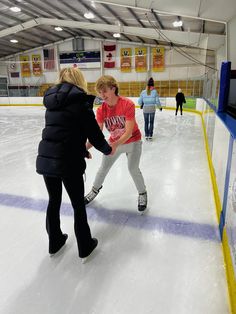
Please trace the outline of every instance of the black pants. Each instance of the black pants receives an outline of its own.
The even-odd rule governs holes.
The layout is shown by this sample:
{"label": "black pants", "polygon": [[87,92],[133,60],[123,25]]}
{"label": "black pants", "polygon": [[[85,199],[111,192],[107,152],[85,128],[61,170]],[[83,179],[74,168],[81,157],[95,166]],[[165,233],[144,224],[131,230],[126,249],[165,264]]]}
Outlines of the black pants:
{"label": "black pants", "polygon": [[179,108],[180,106],[180,111],[182,116],[182,109],[183,103],[177,103],[176,106],[176,114],[175,112],[176,116]]}
{"label": "black pants", "polygon": [[82,175],[72,175],[72,176],[60,178],[58,177],[52,177],[44,176],[44,179],[49,196],[49,201],[47,209],[46,220],[46,228],[49,238],[49,248],[57,247],[57,245],[62,239],[62,233],[60,225],[60,209],[62,197],[62,182],[70,198],[71,202],[74,212],[74,229],[77,241],[79,253],[79,257],[86,257],[91,250],[92,242],[90,229],[87,220],[87,216],[84,201],[84,183]]}

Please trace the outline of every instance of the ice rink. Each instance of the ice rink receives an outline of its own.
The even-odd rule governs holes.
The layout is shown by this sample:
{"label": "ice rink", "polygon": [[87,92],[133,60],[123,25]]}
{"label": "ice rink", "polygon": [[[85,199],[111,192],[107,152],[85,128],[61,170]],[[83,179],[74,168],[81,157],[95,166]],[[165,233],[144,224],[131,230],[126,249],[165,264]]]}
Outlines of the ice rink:
{"label": "ice rink", "polygon": [[[0,211],[1,215],[0,230],[1,243],[0,258],[0,314],[225,314],[230,313],[223,255],[219,235],[214,200],[205,148],[201,118],[197,114],[184,112],[183,116],[175,116],[172,110],[157,111],[155,123],[154,138],[152,142],[143,141],[143,151],[140,168],[144,176],[148,194],[148,212],[141,217],[137,210],[137,193],[133,182],[127,170],[126,157],[122,156],[115,164],[108,175],[101,191],[95,200],[87,209],[92,235],[100,241],[94,256],[84,265],[79,258],[73,228],[73,217],[69,200],[64,190],[61,214],[62,230],[69,235],[68,243],[57,257],[50,258],[48,254],[48,242],[45,226],[45,212],[48,198],[42,177],[35,172],[35,160],[44,122],[44,107],[0,107]],[[91,187],[102,156],[92,148],[93,159],[87,161],[86,180],[85,184],[87,193]],[[143,122],[142,111],[137,108],[137,120],[143,134]]]}

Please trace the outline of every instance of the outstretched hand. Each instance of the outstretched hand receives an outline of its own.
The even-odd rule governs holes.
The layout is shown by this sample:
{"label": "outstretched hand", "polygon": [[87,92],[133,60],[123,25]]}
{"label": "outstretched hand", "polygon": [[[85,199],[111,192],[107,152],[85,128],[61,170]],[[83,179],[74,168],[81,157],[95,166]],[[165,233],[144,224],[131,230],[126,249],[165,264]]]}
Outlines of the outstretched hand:
{"label": "outstretched hand", "polygon": [[112,151],[111,151],[110,155],[114,155],[116,151],[118,144],[115,142],[113,143],[108,144],[112,147]]}

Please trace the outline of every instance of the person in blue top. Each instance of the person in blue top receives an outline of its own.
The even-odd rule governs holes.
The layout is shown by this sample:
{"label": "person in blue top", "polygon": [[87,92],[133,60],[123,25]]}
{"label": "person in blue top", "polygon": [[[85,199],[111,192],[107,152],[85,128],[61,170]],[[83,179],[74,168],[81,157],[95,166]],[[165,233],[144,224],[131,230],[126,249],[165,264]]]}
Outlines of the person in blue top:
{"label": "person in blue top", "polygon": [[141,109],[143,109],[144,121],[145,127],[144,125],[145,136],[146,140],[152,140],[153,135],[154,123],[156,108],[157,106],[161,111],[162,109],[158,93],[154,87],[154,81],[152,77],[148,80],[148,81],[146,89],[142,91],[138,100],[138,104],[140,105]]}

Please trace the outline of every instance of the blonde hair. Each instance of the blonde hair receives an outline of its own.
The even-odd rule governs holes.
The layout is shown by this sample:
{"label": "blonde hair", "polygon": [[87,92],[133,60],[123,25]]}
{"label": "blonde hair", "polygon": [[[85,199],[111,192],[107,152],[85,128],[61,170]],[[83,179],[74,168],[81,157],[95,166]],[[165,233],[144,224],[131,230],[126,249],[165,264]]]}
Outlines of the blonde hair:
{"label": "blonde hair", "polygon": [[102,90],[108,87],[109,88],[115,87],[115,94],[118,95],[118,84],[114,77],[113,77],[109,75],[103,75],[105,76],[101,76],[96,82],[95,85],[95,89],[98,94],[101,90]]}
{"label": "blonde hair", "polygon": [[87,93],[87,83],[82,72],[78,68],[74,68],[70,67],[72,68],[65,68],[60,71],[58,82],[59,84],[62,83],[70,83],[82,89]]}

